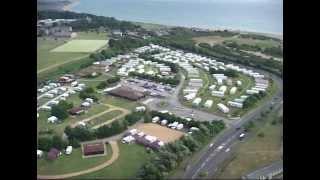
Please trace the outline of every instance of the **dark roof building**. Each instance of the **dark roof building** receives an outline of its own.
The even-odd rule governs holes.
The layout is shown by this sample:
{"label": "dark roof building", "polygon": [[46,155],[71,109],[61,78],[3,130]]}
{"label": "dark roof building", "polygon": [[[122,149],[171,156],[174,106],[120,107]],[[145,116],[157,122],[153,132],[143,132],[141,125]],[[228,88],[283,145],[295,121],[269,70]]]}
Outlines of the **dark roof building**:
{"label": "dark roof building", "polygon": [[120,97],[125,98],[131,100],[138,100],[146,96],[145,95],[144,93],[133,89],[125,86],[123,86],[118,88],[117,88],[110,91],[109,90],[109,94]]}
{"label": "dark roof building", "polygon": [[95,143],[85,144],[83,146],[83,153],[85,156],[90,155],[103,154],[105,150],[104,148],[104,144],[101,142],[97,143]]}
{"label": "dark roof building", "polygon": [[47,157],[49,160],[53,160],[57,158],[60,152],[59,150],[55,148],[51,148],[47,155]]}
{"label": "dark roof building", "polygon": [[68,111],[71,115],[78,115],[84,112],[84,109],[80,107],[75,107],[71,109]]}

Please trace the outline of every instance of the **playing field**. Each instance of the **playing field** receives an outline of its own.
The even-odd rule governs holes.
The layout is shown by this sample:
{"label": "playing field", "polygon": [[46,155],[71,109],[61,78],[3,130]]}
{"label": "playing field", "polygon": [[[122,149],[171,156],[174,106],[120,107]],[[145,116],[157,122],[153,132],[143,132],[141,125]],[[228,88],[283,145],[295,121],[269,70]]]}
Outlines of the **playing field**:
{"label": "playing field", "polygon": [[79,52],[88,53],[96,51],[106,45],[108,41],[106,40],[72,40],[52,50],[51,52]]}
{"label": "playing field", "polygon": [[178,139],[184,135],[184,133],[180,131],[171,129],[157,124],[151,123],[147,123],[145,124],[139,124],[136,129],[145,133],[146,134],[150,135],[155,136],[165,143],[170,142],[172,142]]}

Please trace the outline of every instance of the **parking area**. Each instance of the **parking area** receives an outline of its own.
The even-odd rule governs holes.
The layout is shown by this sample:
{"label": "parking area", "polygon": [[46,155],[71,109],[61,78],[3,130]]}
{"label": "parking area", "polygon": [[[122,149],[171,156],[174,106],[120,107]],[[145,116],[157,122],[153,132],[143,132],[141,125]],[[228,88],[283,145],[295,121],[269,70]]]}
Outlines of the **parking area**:
{"label": "parking area", "polygon": [[151,81],[134,78],[129,78],[129,79],[121,81],[121,85],[129,87],[143,92],[147,92],[150,96],[157,97],[166,97],[170,95],[174,90],[175,89],[168,85],[159,84]]}

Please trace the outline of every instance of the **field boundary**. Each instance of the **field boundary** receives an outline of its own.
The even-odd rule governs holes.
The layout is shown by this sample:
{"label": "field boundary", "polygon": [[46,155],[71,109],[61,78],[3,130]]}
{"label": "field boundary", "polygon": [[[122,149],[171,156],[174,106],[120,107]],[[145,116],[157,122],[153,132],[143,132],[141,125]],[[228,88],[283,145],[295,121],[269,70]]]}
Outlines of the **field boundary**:
{"label": "field boundary", "polygon": [[116,141],[112,141],[108,142],[110,143],[112,151],[112,155],[110,159],[103,163],[92,168],[90,168],[86,170],[76,172],[72,173],[63,174],[59,175],[37,175],[37,178],[40,179],[63,179],[70,178],[76,176],[78,176],[90,173],[100,170],[110,165],[118,159],[119,155],[119,149],[118,145]]}

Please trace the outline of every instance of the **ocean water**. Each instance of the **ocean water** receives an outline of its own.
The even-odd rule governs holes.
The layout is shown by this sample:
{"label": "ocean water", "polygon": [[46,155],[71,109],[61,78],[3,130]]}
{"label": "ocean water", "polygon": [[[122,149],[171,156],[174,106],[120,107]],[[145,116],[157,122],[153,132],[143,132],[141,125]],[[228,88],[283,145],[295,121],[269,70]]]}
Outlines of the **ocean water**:
{"label": "ocean water", "polygon": [[122,20],[141,22],[191,27],[208,28],[224,28],[236,30],[250,31],[277,34],[282,34],[283,30],[283,5],[282,0],[79,0],[79,2],[70,9],[77,12],[84,12],[97,15],[110,16]]}

